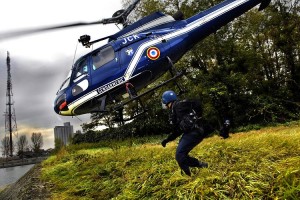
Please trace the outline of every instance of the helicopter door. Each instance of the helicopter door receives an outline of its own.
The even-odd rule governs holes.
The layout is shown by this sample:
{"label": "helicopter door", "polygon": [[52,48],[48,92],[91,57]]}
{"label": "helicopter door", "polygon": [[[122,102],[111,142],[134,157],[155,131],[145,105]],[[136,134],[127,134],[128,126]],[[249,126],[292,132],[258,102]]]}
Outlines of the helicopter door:
{"label": "helicopter door", "polygon": [[79,61],[77,65],[76,64],[73,73],[73,74],[72,93],[73,96],[76,96],[82,93],[89,88],[89,70],[88,66],[87,59],[82,59],[84,60]]}

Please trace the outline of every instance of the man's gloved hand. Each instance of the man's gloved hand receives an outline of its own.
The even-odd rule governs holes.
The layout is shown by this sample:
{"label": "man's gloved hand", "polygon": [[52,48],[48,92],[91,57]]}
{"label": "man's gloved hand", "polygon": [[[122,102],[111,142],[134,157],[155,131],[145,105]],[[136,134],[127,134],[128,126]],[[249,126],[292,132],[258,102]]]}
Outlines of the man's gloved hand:
{"label": "man's gloved hand", "polygon": [[161,144],[163,147],[166,147],[166,145],[168,142],[166,139],[162,141]]}
{"label": "man's gloved hand", "polygon": [[224,128],[225,127],[229,129],[230,125],[230,120],[225,120],[224,124]]}
{"label": "man's gloved hand", "polygon": [[225,120],[225,121],[221,130],[220,131],[220,136],[225,139],[229,137],[230,124],[230,120]]}

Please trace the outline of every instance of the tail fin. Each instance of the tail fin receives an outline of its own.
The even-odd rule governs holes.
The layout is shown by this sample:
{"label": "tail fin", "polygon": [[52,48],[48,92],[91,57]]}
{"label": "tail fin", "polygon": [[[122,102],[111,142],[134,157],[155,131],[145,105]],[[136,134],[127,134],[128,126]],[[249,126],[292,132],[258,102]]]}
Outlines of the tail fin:
{"label": "tail fin", "polygon": [[262,0],[262,3],[260,4],[259,11],[263,10],[264,9],[270,4],[271,0]]}

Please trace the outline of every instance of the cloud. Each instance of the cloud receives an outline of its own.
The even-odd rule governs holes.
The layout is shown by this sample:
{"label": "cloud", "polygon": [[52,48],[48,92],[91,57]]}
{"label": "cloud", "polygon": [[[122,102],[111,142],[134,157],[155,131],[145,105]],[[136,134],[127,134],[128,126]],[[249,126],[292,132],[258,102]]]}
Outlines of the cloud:
{"label": "cloud", "polygon": [[[42,149],[46,149],[53,148],[54,146],[54,128],[47,128],[49,129],[43,128],[36,128],[22,124],[22,125],[17,128],[21,131],[19,131],[14,134],[13,137],[14,144],[16,144],[18,140],[18,139],[21,135],[25,135],[28,141],[29,146],[32,145],[31,139],[32,133],[41,133],[43,138],[43,144]],[[1,139],[2,140],[3,136]]]}
{"label": "cloud", "polygon": [[[21,130],[18,134],[19,136],[24,135],[26,136],[30,146],[32,144],[31,139],[32,133],[41,133],[43,137],[43,144],[42,148],[45,149],[53,148],[54,146],[54,129],[50,128],[47,129],[43,128],[34,128],[30,126],[22,125],[22,126],[18,128]],[[17,141],[16,137],[15,140],[16,141]]]}
{"label": "cloud", "polygon": [[[78,39],[80,35],[89,34],[94,40],[117,32],[118,28],[113,25],[98,25],[96,26],[87,26],[50,32],[5,40],[0,40],[0,140],[5,136],[5,120],[3,114],[6,109],[6,51],[10,51],[12,72],[13,96],[18,128],[18,133],[29,135],[33,132],[40,132],[44,134],[44,143],[46,147],[53,146],[53,128],[69,121],[74,127],[74,131],[80,129],[80,125],[85,122],[90,122],[89,115],[74,117],[65,117],[57,115],[53,110],[54,99],[57,91],[67,75],[74,61],[82,55],[92,50],[78,46]],[[72,23],[80,21],[87,22],[99,20],[111,16],[117,10],[121,9],[121,4],[120,0],[103,1],[95,0],[89,0],[84,2],[74,1],[74,2],[54,0],[50,1],[31,0],[23,1],[12,0],[1,2],[2,11],[0,13],[0,33],[10,30],[16,30],[22,28],[42,27],[60,24]],[[96,48],[104,43],[102,42],[93,47]],[[11,15],[12,10],[19,15]],[[89,10],[81,9],[88,6]]]}
{"label": "cloud", "polygon": [[[11,63],[12,71],[13,97],[18,129],[19,134],[26,134],[30,139],[30,135],[34,132],[41,132],[44,137],[44,144],[46,148],[54,147],[54,132],[53,130],[55,126],[61,125],[65,122],[70,121],[73,126],[74,124],[74,130],[80,129],[80,124],[89,121],[89,115],[81,117],[83,121],[81,121],[77,118],[58,116],[53,110],[53,104],[56,92],[66,75],[68,70],[61,70],[62,66],[66,63],[64,58],[58,59],[54,62],[48,63],[39,62],[28,59],[22,59],[14,58]],[[0,68],[1,72],[5,72],[0,74],[0,84],[1,82],[0,91],[1,95],[0,98],[1,112],[5,112],[6,108],[6,63],[1,62]],[[5,136],[5,120],[3,115],[0,120],[0,140]],[[0,57],[2,61],[6,59]]]}

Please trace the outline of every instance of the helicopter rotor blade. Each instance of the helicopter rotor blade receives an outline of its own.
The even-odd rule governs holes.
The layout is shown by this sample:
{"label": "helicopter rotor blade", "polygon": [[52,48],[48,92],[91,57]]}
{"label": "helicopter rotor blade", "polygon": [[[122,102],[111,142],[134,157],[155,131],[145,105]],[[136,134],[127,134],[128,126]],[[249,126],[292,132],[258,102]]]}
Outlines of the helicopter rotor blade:
{"label": "helicopter rotor blade", "polygon": [[26,35],[54,30],[76,27],[81,26],[93,25],[100,24],[108,24],[112,23],[121,24],[125,25],[127,17],[132,11],[136,6],[140,0],[136,0],[125,10],[121,10],[117,13],[116,11],[117,15],[110,18],[106,18],[98,21],[92,22],[82,22],[69,24],[54,26],[47,27],[34,29],[28,29],[12,31],[1,33],[0,34],[0,41],[6,39],[13,38]]}
{"label": "helicopter rotor blade", "polygon": [[48,31],[61,29],[68,28],[83,26],[91,25],[100,24],[103,22],[101,21],[97,21],[95,22],[82,22],[69,24],[54,26],[47,27],[34,29],[28,29],[12,31],[8,32],[0,33],[0,40],[2,40],[17,37],[25,35],[28,35],[36,33],[44,32]]}

